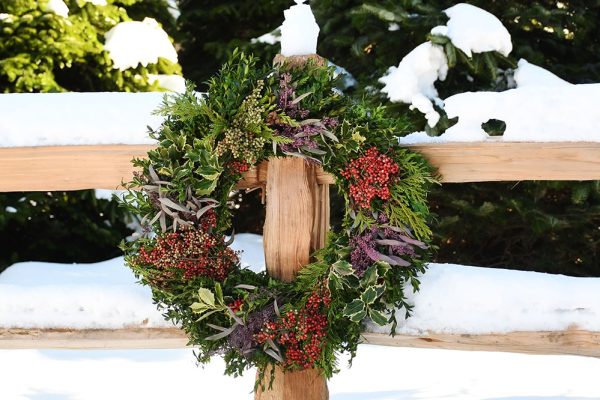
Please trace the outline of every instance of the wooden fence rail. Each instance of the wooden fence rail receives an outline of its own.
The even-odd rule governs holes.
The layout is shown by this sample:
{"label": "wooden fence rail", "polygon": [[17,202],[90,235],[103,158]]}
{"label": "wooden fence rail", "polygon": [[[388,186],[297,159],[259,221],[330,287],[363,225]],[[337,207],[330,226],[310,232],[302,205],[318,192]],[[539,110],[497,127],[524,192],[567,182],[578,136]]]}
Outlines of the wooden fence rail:
{"label": "wooden fence rail", "polygon": [[[411,146],[415,150],[421,152],[440,171],[442,182],[469,182],[519,180],[589,180],[600,179],[600,143],[509,143],[498,141],[479,143],[451,143]],[[0,192],[23,191],[71,190],[96,188],[117,189],[120,182],[129,180],[134,172],[130,160],[135,157],[144,157],[151,146],[141,145],[100,145],[96,146],[78,146],[11,148],[0,148]],[[600,357],[600,332],[588,332],[574,328],[566,331],[554,332],[514,332],[506,334],[487,334],[483,335],[426,333],[421,335],[397,335],[393,338],[384,334],[364,334],[366,343],[383,345],[470,350],[508,351],[543,354],[574,354]],[[174,328],[131,327],[115,330],[35,329],[0,328],[0,348],[168,348],[185,346],[187,341],[182,332]],[[248,172],[238,186],[246,188],[266,185],[269,165],[265,163]],[[316,174],[316,183],[324,186],[333,183],[333,177],[319,170]]]}
{"label": "wooden fence rail", "polygon": [[[424,154],[439,171],[443,182],[471,182],[519,180],[600,180],[600,143],[511,143],[496,141],[478,143],[452,143],[419,145],[410,147]],[[133,170],[130,160],[135,157],[144,157],[151,146],[143,145],[99,145],[95,146],[71,146],[0,148],[0,192],[28,191],[74,190],[91,188],[104,189],[116,189],[121,181],[131,179]],[[240,187],[266,183],[266,170],[264,166],[249,173],[245,182],[241,182]],[[321,172],[318,176],[318,183],[332,183],[332,177]]]}

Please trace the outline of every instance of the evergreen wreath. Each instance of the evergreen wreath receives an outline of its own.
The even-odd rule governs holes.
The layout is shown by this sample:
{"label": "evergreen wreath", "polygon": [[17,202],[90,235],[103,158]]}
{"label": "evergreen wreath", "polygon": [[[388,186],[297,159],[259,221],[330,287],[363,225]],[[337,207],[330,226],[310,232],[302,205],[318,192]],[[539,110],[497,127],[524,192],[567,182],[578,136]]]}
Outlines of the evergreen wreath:
{"label": "evergreen wreath", "polygon": [[[366,319],[380,325],[390,325],[392,335],[397,324],[397,309],[411,310],[403,291],[406,282],[418,290],[418,273],[423,273],[428,259],[431,233],[427,225],[428,211],[426,200],[429,185],[434,182],[429,165],[420,155],[398,146],[397,135],[407,132],[408,124],[404,119],[388,117],[384,107],[351,100],[335,88],[334,69],[312,61],[300,66],[288,62],[276,68],[260,65],[257,59],[237,51],[209,83],[208,93],[199,95],[189,86],[186,93],[165,98],[158,112],[166,118],[159,130],[149,132],[159,143],[146,159],[133,160],[140,171],[129,184],[123,205],[142,217],[143,234],[135,241],[123,244],[127,262],[141,282],[151,287],[154,300],[167,318],[184,329],[200,363],[206,363],[215,353],[224,356],[227,374],[240,375],[246,368],[257,367],[261,378],[269,365],[278,364],[286,370],[317,368],[328,378],[337,370],[337,357],[345,352],[354,357]],[[326,246],[312,255],[313,262],[301,269],[296,280],[289,284],[240,266],[239,254],[228,247],[232,213],[228,205],[232,191],[246,170],[272,156],[297,156],[319,165],[335,177],[337,188],[346,201],[342,229],[329,234]]]}

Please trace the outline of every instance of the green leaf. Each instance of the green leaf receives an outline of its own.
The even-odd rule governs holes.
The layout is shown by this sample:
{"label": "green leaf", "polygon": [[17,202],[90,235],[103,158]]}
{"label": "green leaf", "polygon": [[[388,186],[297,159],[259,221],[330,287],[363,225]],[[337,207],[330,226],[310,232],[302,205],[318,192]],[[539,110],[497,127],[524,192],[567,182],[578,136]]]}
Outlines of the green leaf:
{"label": "green leaf", "polygon": [[449,42],[444,45],[446,55],[448,60],[448,67],[453,68],[456,64],[457,59],[456,55],[456,51],[454,45],[450,42]]}
{"label": "green leaf", "polygon": [[377,293],[376,289],[372,286],[369,286],[363,293],[361,296],[361,300],[367,305],[374,303],[377,298]]}
{"label": "green leaf", "polygon": [[361,280],[361,286],[363,287],[367,287],[376,284],[379,277],[377,266],[370,266],[365,272]]}
{"label": "green leaf", "polygon": [[203,313],[209,309],[206,304],[198,302],[194,302],[190,307],[194,313]]}
{"label": "green leaf", "polygon": [[365,303],[361,300],[360,299],[356,299],[351,302],[351,303],[347,304],[343,311],[343,315],[346,316],[351,316],[357,313],[364,311],[365,307]]}
{"label": "green leaf", "polygon": [[215,306],[215,298],[213,293],[208,289],[204,288],[200,288],[198,291],[198,295],[201,302],[210,306],[213,307]]}
{"label": "green leaf", "polygon": [[353,322],[359,322],[367,316],[367,311],[363,311],[359,312],[350,316],[350,320]]}
{"label": "green leaf", "polygon": [[203,180],[195,187],[195,191],[196,195],[200,196],[209,195],[214,192],[218,182],[218,180],[211,181],[209,180]]}
{"label": "green leaf", "polygon": [[221,304],[223,304],[224,300],[222,288],[220,284],[220,283],[217,282],[215,285],[215,292],[217,301]]}
{"label": "green leaf", "polygon": [[386,325],[389,321],[387,317],[382,313],[376,310],[370,309],[369,310],[369,316],[372,320],[375,323],[381,326],[382,326]]}
{"label": "green leaf", "polygon": [[350,263],[344,260],[337,260],[332,266],[332,271],[338,276],[345,276],[350,275],[354,273],[354,269]]}

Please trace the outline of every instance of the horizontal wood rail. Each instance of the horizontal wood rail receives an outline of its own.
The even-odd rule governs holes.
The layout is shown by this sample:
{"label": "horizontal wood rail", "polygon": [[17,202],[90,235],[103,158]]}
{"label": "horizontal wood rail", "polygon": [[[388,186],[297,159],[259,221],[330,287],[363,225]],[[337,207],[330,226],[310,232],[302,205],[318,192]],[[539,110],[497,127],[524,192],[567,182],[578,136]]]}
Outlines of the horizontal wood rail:
{"label": "horizontal wood rail", "polygon": [[[409,147],[420,152],[438,169],[443,182],[471,182],[521,180],[600,180],[600,143],[569,142],[542,143],[489,141],[477,143],[450,143],[417,145]],[[133,157],[143,158],[152,147],[147,145],[99,145],[95,146],[68,146],[0,148],[0,191],[34,191],[73,190],[94,188],[103,189],[116,189],[122,181],[130,180],[134,170],[130,162]],[[240,188],[262,186],[266,181],[267,164],[247,172],[245,179],[239,184]],[[332,184],[334,178],[323,172],[317,176],[319,184]]]}
{"label": "horizontal wood rail", "polygon": [[[363,334],[364,343],[377,345],[458,350],[497,351],[536,354],[558,354],[600,357],[600,332],[591,332],[574,329],[564,331],[532,332],[513,332],[501,334],[453,334],[433,333],[416,336],[410,335],[397,335],[393,337],[386,334],[370,333]],[[58,349],[116,349],[120,348],[139,349],[153,349],[184,348],[188,342],[187,338],[180,329],[172,328],[85,329],[81,330],[71,329],[32,329],[0,328],[0,349],[30,349],[35,348]]]}
{"label": "horizontal wood rail", "polygon": [[[420,152],[437,168],[443,182],[471,182],[517,180],[600,180],[600,143],[512,143],[493,140],[479,143],[450,143],[409,146]],[[0,192],[93,189],[116,189],[122,181],[129,181],[133,175],[132,158],[143,158],[152,145],[99,145],[95,146],[72,146],[0,148]],[[479,335],[430,333],[416,336],[398,334],[393,338],[384,334],[367,333],[363,336],[366,343],[382,345],[465,350],[503,351],[542,354],[569,354],[600,357],[600,333],[571,329],[557,332],[517,332]],[[187,340],[184,334],[176,328],[131,327],[124,329],[21,329],[0,327],[0,348],[69,348],[73,349],[110,348],[177,348],[186,346]],[[264,163],[247,172],[238,188],[264,187],[267,179],[268,163]],[[316,175],[316,182],[323,185],[333,184],[333,177],[322,171]]]}

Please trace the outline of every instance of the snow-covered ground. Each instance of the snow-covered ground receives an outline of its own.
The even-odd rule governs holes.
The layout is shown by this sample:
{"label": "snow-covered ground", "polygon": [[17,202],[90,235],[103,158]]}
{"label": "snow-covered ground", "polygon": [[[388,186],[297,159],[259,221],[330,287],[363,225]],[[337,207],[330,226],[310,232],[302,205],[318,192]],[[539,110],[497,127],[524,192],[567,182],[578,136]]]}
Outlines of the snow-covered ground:
{"label": "snow-covered ground", "polygon": [[[600,399],[597,377],[600,366],[600,359],[570,356],[546,356],[503,353],[397,348],[362,345],[350,370],[342,361],[342,372],[331,380],[329,385],[332,400],[469,399]],[[237,379],[223,376],[223,362],[216,357],[205,369],[197,367],[190,349],[172,350],[110,350],[102,351],[0,350],[0,399],[17,400],[141,399],[190,398],[252,399],[254,370]],[[436,264],[422,278],[421,293],[410,296],[415,305],[414,316],[400,326],[399,332],[416,333],[423,329],[444,332],[503,332],[512,330],[563,329],[573,324],[592,330],[600,330],[598,312],[600,308],[599,279],[577,278],[525,272]],[[85,266],[33,262],[16,264],[0,275],[0,327],[117,327],[129,325],[161,325],[160,316],[152,305],[148,288],[137,285],[131,272],[123,266],[122,258]],[[256,270],[264,268],[261,235],[237,234],[235,249],[244,250],[242,262]]]}
{"label": "snow-covered ground", "polygon": [[[600,363],[598,359],[569,356],[538,356],[514,354],[382,347],[362,345],[351,369],[342,364],[342,371],[329,382],[331,400],[421,400],[429,399],[489,400],[600,399],[600,386],[597,379]],[[69,400],[142,399],[146,400],[193,399],[251,400],[254,372],[249,370],[243,377],[236,379],[222,375],[224,365],[220,359],[215,359],[203,369],[195,366],[191,350],[50,351],[26,350],[0,350],[0,398],[8,400]]]}

